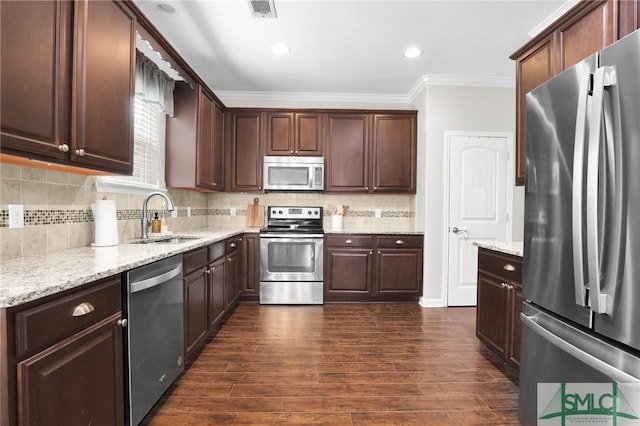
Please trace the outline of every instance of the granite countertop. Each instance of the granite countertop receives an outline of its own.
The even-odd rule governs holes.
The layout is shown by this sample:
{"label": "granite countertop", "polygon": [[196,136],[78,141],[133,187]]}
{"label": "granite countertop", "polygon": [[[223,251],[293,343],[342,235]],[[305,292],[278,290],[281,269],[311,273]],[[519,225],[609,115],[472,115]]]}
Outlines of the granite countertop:
{"label": "granite countertop", "polygon": [[[0,264],[0,309],[16,306],[108,277],[181,253],[217,242],[242,233],[259,232],[259,228],[247,228],[219,229],[203,228],[199,229],[173,233],[171,237],[179,236],[198,237],[178,244],[162,244],[140,243],[140,239],[125,240],[116,246],[106,247],[82,247],[38,255],[2,260]],[[378,234],[411,234],[420,235],[424,232],[411,229],[350,229],[334,230],[328,229],[325,233]],[[158,240],[170,236],[149,238]]]}
{"label": "granite countertop", "polygon": [[139,239],[123,241],[116,246],[106,247],[82,247],[38,255],[2,260],[0,264],[0,308],[12,307],[107,277],[177,254],[196,248],[214,243],[242,233],[259,232],[258,228],[216,230],[206,228],[175,233],[170,236],[187,236],[199,238],[178,244],[138,243]]}
{"label": "granite countertop", "polygon": [[479,247],[512,255],[522,257],[523,255],[523,241],[498,241],[488,242],[474,241],[473,244]]}

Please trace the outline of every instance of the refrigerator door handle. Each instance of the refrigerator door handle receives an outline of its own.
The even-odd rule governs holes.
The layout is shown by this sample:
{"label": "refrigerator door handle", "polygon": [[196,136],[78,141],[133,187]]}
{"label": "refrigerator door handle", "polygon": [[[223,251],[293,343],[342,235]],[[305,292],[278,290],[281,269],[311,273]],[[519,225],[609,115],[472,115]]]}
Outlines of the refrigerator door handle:
{"label": "refrigerator door handle", "polygon": [[570,343],[571,337],[571,330],[564,327],[561,328],[553,327],[553,332],[546,328],[542,317],[538,315],[529,316],[521,312],[521,319],[523,327],[527,327],[544,339],[579,361],[604,374],[611,378],[613,382],[622,383],[640,383],[639,379],[620,370],[598,358]]}
{"label": "refrigerator door handle", "polygon": [[584,165],[586,128],[587,122],[587,104],[591,78],[591,74],[587,73],[583,75],[579,85],[579,91],[576,120],[576,128],[574,146],[573,171],[572,182],[572,238],[574,274],[575,302],[578,305],[584,307],[588,305],[584,270],[585,260],[584,256],[583,223],[584,216],[583,207]]}
{"label": "refrigerator door handle", "polygon": [[587,258],[590,308],[594,313],[607,314],[607,295],[601,290],[601,267],[600,262],[601,256],[599,234],[599,190],[600,162],[601,158],[600,149],[601,145],[605,87],[610,86],[615,78],[615,68],[608,66],[597,68],[594,75],[593,98],[591,113],[589,119],[589,135],[587,165],[587,222],[586,226],[587,246]]}

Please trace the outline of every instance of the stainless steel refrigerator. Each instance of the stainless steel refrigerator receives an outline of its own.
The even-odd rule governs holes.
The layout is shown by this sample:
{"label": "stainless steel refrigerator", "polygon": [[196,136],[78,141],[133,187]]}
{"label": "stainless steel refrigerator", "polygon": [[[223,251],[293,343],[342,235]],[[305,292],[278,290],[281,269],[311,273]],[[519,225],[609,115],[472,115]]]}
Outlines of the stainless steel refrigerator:
{"label": "stainless steel refrigerator", "polygon": [[[555,77],[526,95],[526,160],[524,270],[523,292],[524,296],[519,406],[519,419],[523,425],[565,424],[570,416],[589,416],[605,421],[609,416],[622,416],[630,421],[640,416],[640,398],[633,391],[640,382],[640,32],[637,31]],[[622,397],[610,391],[598,401],[588,390],[592,383],[608,384],[603,389],[627,389]]]}

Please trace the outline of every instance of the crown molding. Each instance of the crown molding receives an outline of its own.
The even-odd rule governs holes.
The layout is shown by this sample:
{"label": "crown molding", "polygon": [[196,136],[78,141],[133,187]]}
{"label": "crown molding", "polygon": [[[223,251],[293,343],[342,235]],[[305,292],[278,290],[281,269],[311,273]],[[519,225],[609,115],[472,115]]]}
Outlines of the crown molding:
{"label": "crown molding", "polygon": [[238,91],[215,91],[216,95],[223,101],[275,101],[298,102],[315,102],[319,103],[324,102],[359,103],[376,103],[407,104],[407,95],[381,94],[340,93],[299,92],[260,92]]}
{"label": "crown molding", "polygon": [[536,26],[527,33],[530,38],[534,38],[559,18],[567,12],[577,4],[581,0],[567,0],[557,9],[553,12]]}
{"label": "crown molding", "polygon": [[216,95],[224,102],[246,102],[255,101],[264,102],[268,101],[287,102],[325,103],[330,102],[368,104],[392,104],[405,105],[410,104],[425,86],[451,86],[476,87],[515,88],[515,82],[513,78],[506,78],[471,76],[445,75],[425,75],[420,77],[408,93],[403,95],[383,94],[337,93],[297,92],[261,92],[239,91],[215,91]]}

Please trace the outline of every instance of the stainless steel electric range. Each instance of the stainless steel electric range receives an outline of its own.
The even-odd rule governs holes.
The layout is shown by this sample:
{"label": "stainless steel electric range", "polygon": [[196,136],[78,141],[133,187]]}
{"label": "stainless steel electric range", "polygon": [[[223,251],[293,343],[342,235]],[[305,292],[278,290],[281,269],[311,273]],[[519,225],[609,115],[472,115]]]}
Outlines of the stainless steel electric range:
{"label": "stainless steel electric range", "polygon": [[267,226],[260,231],[260,304],[323,304],[323,245],[324,236],[322,207],[274,206],[269,206],[267,214]]}

